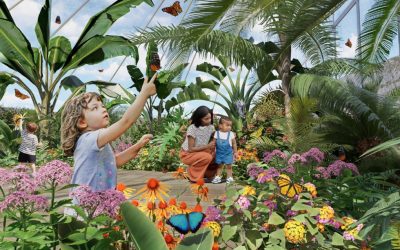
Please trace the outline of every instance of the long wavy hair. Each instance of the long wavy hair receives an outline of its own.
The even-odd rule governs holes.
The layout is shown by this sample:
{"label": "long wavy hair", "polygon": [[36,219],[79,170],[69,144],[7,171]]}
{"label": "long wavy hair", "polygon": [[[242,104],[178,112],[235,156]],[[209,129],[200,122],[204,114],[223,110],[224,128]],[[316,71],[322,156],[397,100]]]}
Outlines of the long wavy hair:
{"label": "long wavy hair", "polygon": [[78,127],[79,119],[84,119],[84,110],[88,108],[88,103],[94,98],[101,102],[101,98],[98,93],[92,92],[87,92],[79,95],[69,100],[65,105],[64,109],[62,113],[61,122],[61,146],[63,150],[65,155],[72,156],[74,152],[76,144],[82,132]]}

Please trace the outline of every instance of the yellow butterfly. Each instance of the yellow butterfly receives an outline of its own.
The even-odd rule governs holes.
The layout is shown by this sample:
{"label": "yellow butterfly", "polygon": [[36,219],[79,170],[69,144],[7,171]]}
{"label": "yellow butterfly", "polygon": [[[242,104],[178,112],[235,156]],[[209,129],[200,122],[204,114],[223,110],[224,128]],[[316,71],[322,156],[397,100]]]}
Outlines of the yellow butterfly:
{"label": "yellow butterfly", "polygon": [[287,198],[292,198],[296,195],[299,195],[303,190],[303,186],[299,184],[295,183],[291,181],[290,177],[284,174],[282,174],[278,177],[277,182],[278,186],[280,189],[280,193],[283,195],[289,197]]}

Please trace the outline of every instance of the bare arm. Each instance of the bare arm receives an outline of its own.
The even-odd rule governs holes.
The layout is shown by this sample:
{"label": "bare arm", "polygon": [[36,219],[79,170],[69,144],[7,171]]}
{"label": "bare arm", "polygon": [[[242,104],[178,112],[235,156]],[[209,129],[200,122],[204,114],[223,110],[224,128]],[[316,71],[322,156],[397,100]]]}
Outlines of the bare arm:
{"label": "bare arm", "polygon": [[188,152],[195,152],[206,151],[207,149],[211,149],[215,147],[215,140],[213,140],[208,144],[203,146],[195,147],[195,138],[191,137],[193,136],[188,136]]}
{"label": "bare arm", "polygon": [[232,140],[232,144],[233,150],[234,158],[236,161],[237,155],[237,147],[236,140],[234,137]]}
{"label": "bare arm", "polygon": [[141,91],[137,97],[132,105],[126,111],[121,119],[113,124],[109,127],[100,131],[97,142],[99,149],[108,143],[113,141],[118,138],[130,127],[134,124],[140,115],[148,98],[156,93],[156,89],[154,84],[157,74],[155,74],[148,83],[146,77]]}
{"label": "bare arm", "polygon": [[153,136],[151,134],[147,134],[143,136],[142,137],[138,142],[127,149],[115,155],[117,168],[118,167],[119,167],[126,163],[127,162],[135,158],[137,155],[140,149],[148,143]]}

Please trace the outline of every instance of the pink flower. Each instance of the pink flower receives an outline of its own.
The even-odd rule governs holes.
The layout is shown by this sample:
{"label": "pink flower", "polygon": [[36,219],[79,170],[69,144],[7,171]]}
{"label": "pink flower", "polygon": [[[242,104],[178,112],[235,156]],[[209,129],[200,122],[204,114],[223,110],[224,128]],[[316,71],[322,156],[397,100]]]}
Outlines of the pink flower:
{"label": "pink flower", "polygon": [[257,178],[257,182],[261,184],[266,182],[268,181],[272,181],[275,177],[279,176],[279,174],[278,170],[272,167],[268,169],[259,174]]}
{"label": "pink flower", "polygon": [[72,191],[71,195],[78,200],[80,206],[84,208],[89,215],[89,216],[96,217],[102,214],[104,214],[114,219],[118,213],[119,205],[126,200],[122,192],[115,190],[111,190],[99,191],[95,192],[91,190],[89,186],[81,186]]}
{"label": "pink flower", "polygon": [[120,141],[117,146],[115,150],[115,153],[119,153],[124,151],[130,147],[132,146],[132,144],[123,142],[124,141]]}
{"label": "pink flower", "polygon": [[294,174],[296,171],[296,170],[293,165],[288,165],[287,167],[282,169],[283,172]]}
{"label": "pink flower", "polygon": [[66,163],[58,160],[53,160],[40,168],[37,172],[35,178],[35,180],[38,186],[48,187],[57,186],[69,183],[72,177],[72,173],[73,173],[72,169],[69,164]]}
{"label": "pink flower", "polygon": [[287,218],[288,217],[292,217],[297,215],[298,213],[298,211],[290,210],[289,209],[286,213]]}
{"label": "pink flower", "polygon": [[247,172],[250,177],[254,179],[256,179],[258,175],[264,171],[264,169],[256,164],[257,163],[250,163],[247,167]]}
{"label": "pink flower", "polygon": [[286,154],[281,151],[277,149],[276,149],[271,152],[266,152],[264,153],[264,157],[263,161],[266,163],[268,163],[275,157],[282,158],[280,159],[285,159],[287,158]]}
{"label": "pink flower", "polygon": [[262,203],[269,208],[269,215],[271,215],[273,211],[277,209],[277,203],[275,201],[269,200],[267,200]]}
{"label": "pink flower", "polygon": [[350,170],[354,173],[358,175],[359,175],[359,172],[357,166],[352,163],[347,163],[343,161],[339,160],[337,160],[326,168],[321,167],[317,167],[316,170],[321,174],[316,174],[316,178],[320,178],[322,174],[322,178],[327,179],[332,177],[336,177],[341,175],[343,170],[345,169],[349,169]]}
{"label": "pink flower", "polygon": [[10,173],[7,169],[1,168],[0,169],[0,186],[1,186],[6,183],[8,182]]}
{"label": "pink flower", "polygon": [[250,205],[250,201],[244,196],[240,196],[238,200],[237,201],[238,204],[242,210],[247,209],[248,209],[248,208]]}
{"label": "pink flower", "polygon": [[22,191],[28,193],[32,193],[36,190],[36,185],[34,181],[30,176],[29,174],[22,172],[9,172],[5,179],[6,183],[10,183],[11,184],[10,191]]}
{"label": "pink flower", "polygon": [[324,153],[317,148],[311,148],[310,150],[302,154],[301,157],[302,157],[308,161],[314,161],[318,163],[321,163],[324,159]]}
{"label": "pink flower", "polygon": [[305,158],[298,154],[293,154],[288,161],[288,164],[291,165],[292,165],[297,162],[305,163],[308,161]]}
{"label": "pink flower", "polygon": [[30,194],[22,191],[17,191],[10,194],[1,202],[0,203],[0,212],[3,212],[7,210],[13,211],[18,210],[24,210],[25,213],[30,213],[28,214],[38,211],[44,211],[48,206],[48,202],[47,198],[39,195]]}
{"label": "pink flower", "polygon": [[205,212],[206,218],[205,216],[204,222],[211,221],[221,221],[223,218],[221,214],[221,210],[213,206],[208,206],[208,207]]}

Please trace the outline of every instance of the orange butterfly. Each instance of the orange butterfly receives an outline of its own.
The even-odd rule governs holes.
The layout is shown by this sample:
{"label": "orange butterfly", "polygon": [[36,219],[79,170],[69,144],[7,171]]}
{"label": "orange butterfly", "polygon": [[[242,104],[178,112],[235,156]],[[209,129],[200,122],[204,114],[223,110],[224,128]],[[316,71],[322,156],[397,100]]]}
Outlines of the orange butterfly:
{"label": "orange butterfly", "polygon": [[102,72],[104,71],[104,69],[100,69],[97,71]]}
{"label": "orange butterfly", "polygon": [[352,48],[352,43],[350,39],[349,38],[345,44],[347,47]]}
{"label": "orange butterfly", "polygon": [[15,96],[20,99],[23,100],[30,98],[29,96],[24,94],[19,91],[20,90],[15,89]]}
{"label": "orange butterfly", "polygon": [[151,71],[155,72],[156,71],[160,69],[161,68],[159,55],[157,53],[153,53],[152,56],[150,66]]}
{"label": "orange butterfly", "polygon": [[172,6],[166,7],[162,9],[162,11],[172,15],[174,16],[178,16],[178,14],[182,12],[182,7],[181,9],[180,3],[181,2],[177,1],[175,2],[174,2]]}
{"label": "orange butterfly", "polygon": [[60,16],[57,16],[55,21],[56,22],[54,23],[61,24],[61,20]]}

